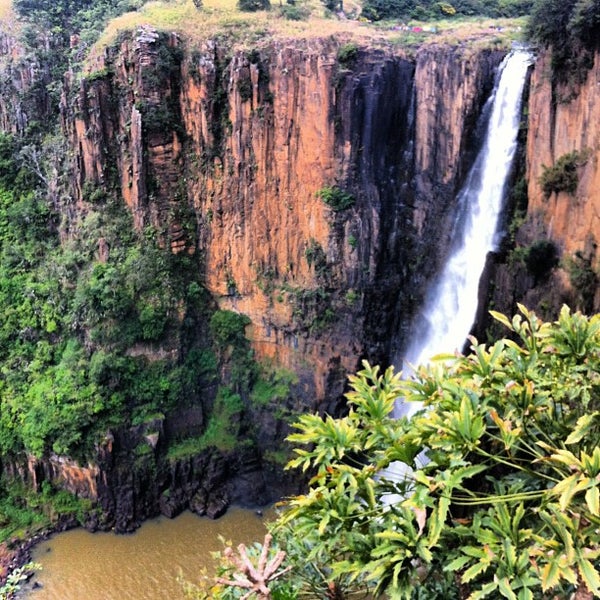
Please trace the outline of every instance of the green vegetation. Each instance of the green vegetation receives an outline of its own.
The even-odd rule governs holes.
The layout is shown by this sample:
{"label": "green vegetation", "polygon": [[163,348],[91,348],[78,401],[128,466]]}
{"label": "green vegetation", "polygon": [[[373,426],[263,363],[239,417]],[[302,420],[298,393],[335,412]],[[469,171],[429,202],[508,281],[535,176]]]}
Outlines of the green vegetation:
{"label": "green vegetation", "polygon": [[251,322],[247,316],[232,311],[222,310],[213,314],[210,321],[210,330],[217,347],[221,350],[231,347],[236,347],[242,345],[245,340],[245,329]]}
{"label": "green vegetation", "polygon": [[289,1],[285,4],[280,6],[279,9],[281,15],[285,18],[292,21],[303,21],[307,20],[310,16],[310,9],[305,5],[300,5],[295,2],[291,3]]}
{"label": "green vegetation", "polygon": [[346,292],[345,296],[345,300],[348,305],[351,306],[355,305],[360,298],[360,294],[355,290],[351,289]]}
{"label": "green vegetation", "polygon": [[[157,246],[154,236],[136,236],[127,209],[101,194],[80,220],[70,223],[71,236],[60,246],[55,216],[41,193],[32,188],[21,191],[0,191],[0,309],[5,318],[0,329],[0,359],[2,366],[2,412],[0,418],[0,449],[8,457],[24,450],[39,457],[50,451],[85,458],[110,425],[126,425],[133,414],[166,412],[176,403],[195,401],[203,384],[213,376],[202,361],[195,360],[204,350],[191,345],[179,360],[163,359],[153,361],[127,353],[134,344],[164,343],[173,334],[185,336],[207,318],[202,289],[194,280],[197,269],[189,258],[174,256]],[[26,182],[22,167],[6,163],[6,178]],[[107,256],[99,258],[98,241],[108,248]],[[178,317],[185,308],[185,320]]]}
{"label": "green vegetation", "polygon": [[62,89],[60,84],[66,71],[79,65],[92,45],[99,37],[109,20],[128,11],[134,11],[141,7],[145,0],[103,0],[99,1],[87,0],[14,0],[12,4],[23,25],[21,40],[29,54],[29,59],[34,59],[41,67],[31,88],[20,95],[26,112],[29,116],[25,137],[33,142],[40,143],[43,135],[52,132],[58,121],[60,96]]}
{"label": "green vegetation", "polygon": [[536,283],[544,279],[549,274],[552,269],[558,265],[559,259],[559,252],[557,246],[551,240],[543,239],[535,242],[530,246],[525,249],[524,256],[524,263],[529,273],[534,276]]}
{"label": "green vegetation", "polygon": [[219,310],[212,315],[209,325],[215,349],[222,364],[227,364],[229,368],[229,383],[235,389],[236,393],[246,394],[250,391],[256,380],[258,367],[254,359],[254,354],[245,335],[245,329],[251,322],[248,316],[231,311]]}
{"label": "green vegetation", "polygon": [[529,14],[534,0],[455,0],[451,2],[440,2],[436,0],[364,0],[363,5],[362,16],[373,21],[385,19],[400,19],[407,21],[411,19],[428,20],[437,19],[447,16],[473,16],[477,15],[491,17],[514,17]]}
{"label": "green vegetation", "polygon": [[325,187],[318,191],[316,195],[320,198],[333,210],[337,212],[345,210],[351,207],[355,204],[355,197],[351,194],[342,190],[336,186],[331,187]]}
{"label": "green vegetation", "polygon": [[577,168],[583,165],[587,161],[588,152],[582,152],[574,151],[560,156],[553,166],[549,167],[543,166],[543,172],[540,178],[540,183],[546,197],[548,197],[553,193],[565,192],[572,195],[576,192],[579,181]]}
{"label": "green vegetation", "polygon": [[[588,318],[564,307],[557,322],[545,323],[521,306],[521,313],[512,319],[493,313],[514,339],[502,339],[490,346],[473,343],[469,356],[441,355],[407,381],[389,369],[383,373],[365,363],[362,372],[350,378],[349,415],[338,419],[316,415],[301,415],[289,440],[296,445],[296,457],[288,465],[314,474],[308,492],[291,500],[271,529],[275,542],[265,539],[264,553],[286,552],[280,569],[290,569],[279,577],[265,581],[274,597],[350,598],[358,594],[405,599],[556,598],[599,596],[600,518],[600,315]],[[239,598],[237,589],[224,582],[242,576],[245,561],[233,560],[230,550],[225,552],[220,585],[196,593],[197,598]],[[394,419],[391,415],[398,397],[424,406],[412,418]]]}
{"label": "green vegetation", "polygon": [[215,402],[212,413],[204,432],[200,436],[187,438],[171,446],[167,455],[170,460],[179,460],[186,457],[195,455],[210,447],[216,448],[222,451],[232,451],[239,443],[239,426],[244,407],[240,396],[227,387],[220,387]]}
{"label": "green vegetation", "polygon": [[325,276],[327,271],[327,257],[320,243],[313,238],[311,238],[305,248],[304,255],[309,266],[314,268],[316,274],[321,277]]}
{"label": "green vegetation", "polygon": [[532,9],[528,25],[528,36],[537,43],[552,47],[553,66],[555,70],[552,76],[561,79],[584,80],[588,69],[593,65],[593,52],[600,47],[600,3],[596,0],[536,0]]}
{"label": "green vegetation", "polygon": [[585,312],[589,312],[593,309],[595,297],[599,280],[598,275],[593,267],[591,258],[580,251],[578,251],[566,261],[566,268],[569,275],[570,283],[575,293],[575,305]]}
{"label": "green vegetation", "polygon": [[290,396],[290,388],[298,383],[298,376],[293,372],[283,368],[271,368],[263,367],[259,377],[253,387],[250,397],[251,405],[258,406],[266,406],[283,402]]}
{"label": "green vegetation", "polygon": [[12,600],[17,597],[16,595],[21,589],[21,584],[28,580],[33,572],[42,568],[39,564],[31,562],[15,569],[9,573],[4,584],[0,588],[0,600]]}
{"label": "green vegetation", "polygon": [[17,482],[3,480],[0,485],[1,498],[0,503],[0,543],[10,539],[23,540],[37,532],[44,530],[64,517],[74,517],[82,524],[84,517],[91,509],[92,505],[90,501],[78,497],[64,490],[58,490],[47,482],[43,483],[40,490],[36,492]]}
{"label": "green vegetation", "polygon": [[343,67],[347,68],[351,68],[357,60],[358,56],[358,46],[354,43],[347,43],[339,47],[337,54],[337,59],[339,64]]}

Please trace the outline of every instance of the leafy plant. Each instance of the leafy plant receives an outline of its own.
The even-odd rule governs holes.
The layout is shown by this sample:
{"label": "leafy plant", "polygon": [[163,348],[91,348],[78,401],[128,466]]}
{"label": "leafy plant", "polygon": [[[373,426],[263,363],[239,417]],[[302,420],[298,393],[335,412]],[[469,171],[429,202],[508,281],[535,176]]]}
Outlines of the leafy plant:
{"label": "leafy plant", "polygon": [[547,47],[551,47],[554,76],[562,80],[580,81],[585,80],[588,71],[593,65],[593,53],[599,46],[598,29],[600,25],[600,11],[597,0],[536,0],[533,4],[528,24],[528,36],[537,43]]}
{"label": "leafy plant", "polygon": [[[292,567],[286,579],[298,587],[298,595],[341,599],[362,589],[375,597],[480,599],[484,597],[518,599],[599,596],[600,522],[600,315],[587,318],[564,307],[557,322],[545,323],[521,306],[519,314],[510,319],[498,313],[491,313],[512,335],[487,347],[474,340],[467,356],[443,355],[418,368],[411,380],[363,363],[363,370],[350,378],[349,414],[341,419],[303,414],[289,439],[296,445],[296,457],[287,465],[313,474],[308,492],[291,500],[271,531]],[[398,397],[421,406],[411,418],[392,418]]]}
{"label": "leafy plant", "polygon": [[550,240],[542,239],[535,242],[525,250],[525,254],[524,259],[528,272],[534,276],[536,282],[544,278],[559,262],[558,253],[558,249],[555,243]]}
{"label": "leafy plant", "polygon": [[307,20],[310,16],[310,10],[307,6],[301,5],[296,4],[295,2],[291,3],[288,1],[287,3],[279,7],[280,14],[285,18],[292,21],[303,21]]}
{"label": "leafy plant", "polygon": [[21,584],[26,581],[31,575],[33,571],[41,569],[41,567],[38,563],[30,562],[11,571],[6,578],[5,583],[0,588],[0,600],[13,600],[21,589]]}
{"label": "leafy plant", "polygon": [[551,167],[542,166],[543,172],[540,178],[540,183],[547,198],[553,193],[565,192],[572,195],[576,192],[579,180],[577,172],[577,168],[585,163],[587,159],[587,153],[575,151],[560,156],[555,164]]}
{"label": "leafy plant", "polygon": [[577,251],[571,258],[566,261],[566,266],[569,276],[570,283],[576,294],[576,301],[581,310],[588,312],[593,309],[595,296],[598,286],[598,275],[594,269],[590,258],[585,256],[581,251]]}
{"label": "leafy plant", "polygon": [[325,276],[327,269],[327,257],[320,243],[313,238],[311,238],[305,249],[304,254],[307,262],[310,267],[314,267],[315,273],[319,276]]}
{"label": "leafy plant", "polygon": [[342,66],[346,68],[351,68],[356,61],[358,57],[358,46],[354,43],[348,43],[339,47],[337,53],[337,57],[338,63]]}
{"label": "leafy plant", "polygon": [[224,451],[230,451],[234,449],[238,440],[240,418],[243,410],[243,403],[240,396],[227,387],[220,387],[215,402],[213,409],[205,429],[200,436],[190,437],[173,444],[168,451],[168,459],[176,460],[195,455],[210,447],[214,447]]}
{"label": "leafy plant", "polygon": [[337,212],[345,210],[351,207],[355,204],[355,199],[353,195],[340,189],[339,187],[335,186],[333,187],[327,187],[323,188],[317,192],[317,197],[321,198],[331,209]]}
{"label": "leafy plant", "polygon": [[265,406],[274,403],[283,402],[289,397],[291,386],[298,383],[298,378],[295,373],[282,368],[274,369],[263,369],[256,382],[254,383],[250,397],[251,402],[257,406]]}
{"label": "leafy plant", "polygon": [[251,323],[249,318],[245,315],[231,311],[223,310],[214,313],[210,320],[210,330],[214,340],[219,348],[224,348],[228,346],[235,346],[245,339],[245,327]]}

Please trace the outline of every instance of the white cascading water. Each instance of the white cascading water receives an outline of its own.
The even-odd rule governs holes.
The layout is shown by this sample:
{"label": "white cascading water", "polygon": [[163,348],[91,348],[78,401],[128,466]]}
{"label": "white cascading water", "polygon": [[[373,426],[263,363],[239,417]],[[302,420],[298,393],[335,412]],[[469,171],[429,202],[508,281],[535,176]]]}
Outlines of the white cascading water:
{"label": "white cascading water", "polygon": [[[448,260],[428,294],[423,310],[417,317],[417,326],[412,329],[416,332],[402,360],[405,376],[415,366],[422,364],[436,354],[461,351],[474,322],[478,305],[478,287],[488,252],[496,249],[498,224],[503,205],[505,186],[517,145],[517,137],[521,115],[521,103],[527,71],[533,57],[525,50],[516,49],[507,56],[502,66],[499,79],[492,97],[492,110],[484,143],[458,197],[459,214],[455,241]],[[399,401],[395,416],[410,416],[421,408],[417,403],[403,403]]]}

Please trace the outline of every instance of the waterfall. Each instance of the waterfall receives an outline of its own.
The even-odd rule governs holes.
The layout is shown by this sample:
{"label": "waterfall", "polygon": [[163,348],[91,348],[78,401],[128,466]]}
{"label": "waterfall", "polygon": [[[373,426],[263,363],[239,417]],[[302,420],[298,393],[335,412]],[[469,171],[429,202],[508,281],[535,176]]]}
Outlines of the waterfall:
{"label": "waterfall", "polygon": [[[498,224],[503,205],[506,183],[516,148],[523,92],[527,71],[532,59],[529,52],[516,48],[503,61],[492,97],[492,108],[484,142],[457,200],[458,214],[453,233],[453,243],[446,263],[427,295],[423,309],[417,316],[413,329],[413,338],[403,358],[405,375],[412,367],[422,364],[436,354],[461,350],[474,322],[478,306],[479,281],[489,252],[496,249],[498,241]],[[421,408],[417,405],[399,403],[395,416],[409,416]]]}

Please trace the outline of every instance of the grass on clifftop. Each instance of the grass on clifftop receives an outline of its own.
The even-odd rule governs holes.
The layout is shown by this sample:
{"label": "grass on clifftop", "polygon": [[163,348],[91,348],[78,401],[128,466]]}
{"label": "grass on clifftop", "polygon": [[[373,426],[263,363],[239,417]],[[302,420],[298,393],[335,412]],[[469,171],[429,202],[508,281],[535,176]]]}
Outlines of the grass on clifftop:
{"label": "grass on clifftop", "polygon": [[[224,38],[241,45],[254,45],[260,41],[267,42],[273,38],[310,38],[332,36],[351,37],[358,42],[373,45],[404,45],[408,47],[430,43],[458,44],[463,42],[480,40],[484,43],[507,45],[517,36],[524,24],[524,19],[493,19],[480,17],[447,19],[434,22],[420,23],[411,21],[409,25],[436,28],[436,33],[424,32],[419,33],[399,31],[397,21],[373,24],[351,19],[341,19],[326,13],[320,0],[307,0],[300,5],[310,11],[310,18],[306,21],[287,20],[281,13],[280,4],[275,0],[270,11],[242,12],[237,8],[237,0],[204,0],[202,10],[197,9],[191,0],[178,0],[174,2],[159,1],[147,3],[138,11],[125,14],[113,20],[106,29],[97,46],[102,47],[112,43],[120,31],[132,30],[141,25],[150,25],[162,30],[177,32],[194,45],[211,38]],[[345,2],[346,11],[358,10],[359,6],[351,5]]]}

